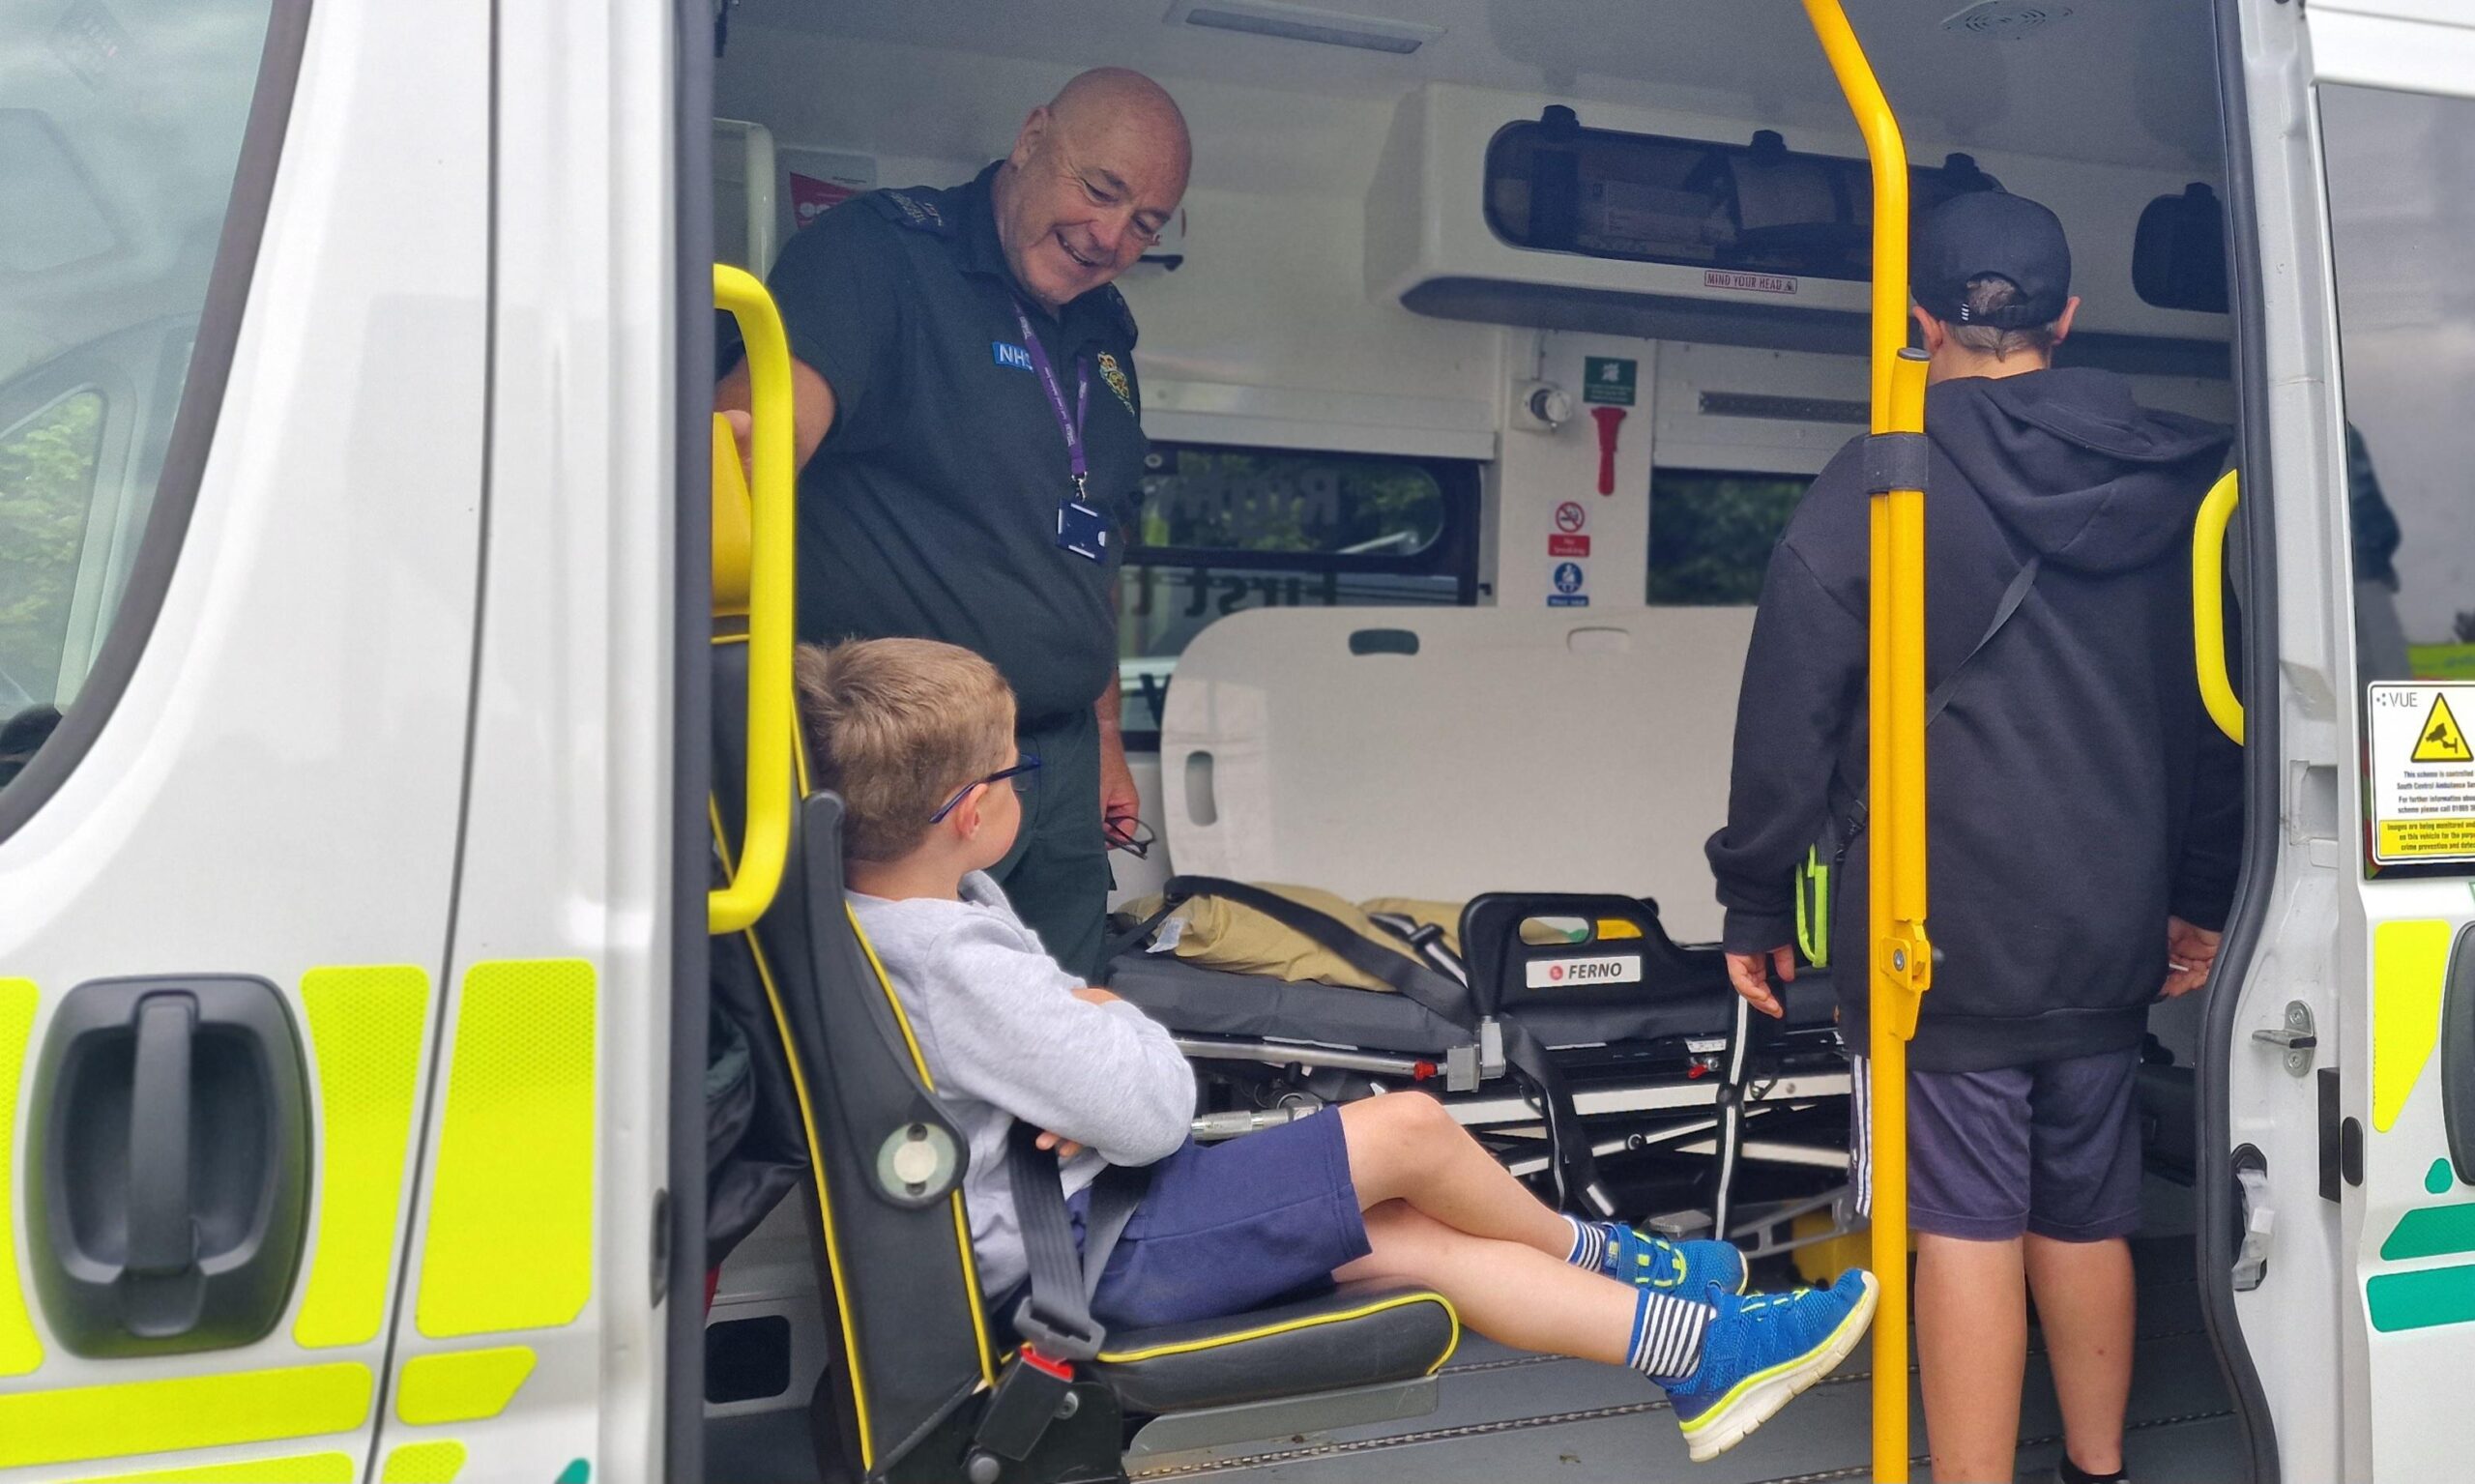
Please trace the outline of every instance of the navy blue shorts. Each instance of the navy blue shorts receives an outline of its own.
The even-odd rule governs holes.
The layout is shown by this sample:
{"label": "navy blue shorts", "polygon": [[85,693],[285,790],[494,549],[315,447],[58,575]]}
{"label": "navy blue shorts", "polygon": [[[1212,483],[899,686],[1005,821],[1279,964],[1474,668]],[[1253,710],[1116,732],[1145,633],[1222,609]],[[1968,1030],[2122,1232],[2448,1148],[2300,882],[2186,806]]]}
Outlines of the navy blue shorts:
{"label": "navy blue shorts", "polygon": [[[1094,1318],[1111,1329],[1141,1328],[1217,1317],[1256,1309],[1287,1296],[1327,1288],[1333,1271],[1372,1250],[1350,1174],[1341,1118],[1326,1109],[1290,1123],[1208,1146],[1189,1141],[1154,1168],[1149,1187],[1104,1270],[1092,1307]],[[1078,1194],[1071,1205],[1079,1220],[1088,1194]]]}
{"label": "navy blue shorts", "polygon": [[[1909,1073],[1907,1148],[1909,1222],[1913,1231],[1969,1240],[2003,1241],[2030,1233],[2061,1241],[2094,1241],[2130,1236],[2139,1227],[2142,1173],[2137,1108],[2138,1048],[1986,1071]],[[1857,1059],[1851,1166],[1860,1210],[1871,1210],[1867,1059]]]}

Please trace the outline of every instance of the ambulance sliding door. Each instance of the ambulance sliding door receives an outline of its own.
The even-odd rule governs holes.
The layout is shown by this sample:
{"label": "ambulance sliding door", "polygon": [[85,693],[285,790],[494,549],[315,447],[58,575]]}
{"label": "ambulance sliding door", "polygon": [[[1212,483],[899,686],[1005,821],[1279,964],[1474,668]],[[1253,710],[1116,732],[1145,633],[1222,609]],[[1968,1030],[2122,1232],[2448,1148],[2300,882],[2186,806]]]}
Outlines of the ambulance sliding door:
{"label": "ambulance sliding door", "polygon": [[[671,927],[683,906],[700,950],[706,915],[701,806],[686,902],[673,892],[674,800],[707,799],[707,777],[674,778],[674,657],[682,623],[703,650],[711,630],[704,564],[673,562],[682,488],[672,456],[680,385],[672,339],[682,271],[693,272],[695,314],[713,302],[710,260],[683,269],[673,248],[672,14],[663,6],[498,5],[494,11],[491,287],[483,568],[460,850],[440,999],[445,1012],[433,1116],[418,1141],[411,1252],[396,1301],[394,1385],[380,1424],[383,1455],[453,1463],[470,1478],[630,1484],[663,1469],[664,1299],[694,1308],[702,1293],[669,1286],[673,1234],[663,1157],[670,1107]],[[684,486],[700,528],[711,520],[703,480]],[[673,596],[683,569],[696,580],[688,600]]]}
{"label": "ambulance sliding door", "polygon": [[[2315,1077],[2335,1077],[2333,1169],[2321,1180],[2342,1209],[2342,1289],[2349,1321],[2344,1475],[2400,1484],[2465,1477],[2461,1418],[2475,1358],[2475,15],[2402,0],[2368,7],[2342,2],[2309,11],[2321,175],[2325,184],[2343,402],[2344,542],[2333,553],[2335,633],[2351,632],[2333,656],[2342,880],[2336,964],[2341,1017]],[[2422,21],[2361,14],[2367,8],[2422,15]]]}
{"label": "ambulance sliding door", "polygon": [[388,1372],[409,1225],[412,1162],[445,1004],[480,563],[489,215],[490,8],[288,0],[0,0],[0,1481],[103,1477],[346,1481],[451,1477],[444,1454],[374,1458],[377,1423],[402,1385]]}

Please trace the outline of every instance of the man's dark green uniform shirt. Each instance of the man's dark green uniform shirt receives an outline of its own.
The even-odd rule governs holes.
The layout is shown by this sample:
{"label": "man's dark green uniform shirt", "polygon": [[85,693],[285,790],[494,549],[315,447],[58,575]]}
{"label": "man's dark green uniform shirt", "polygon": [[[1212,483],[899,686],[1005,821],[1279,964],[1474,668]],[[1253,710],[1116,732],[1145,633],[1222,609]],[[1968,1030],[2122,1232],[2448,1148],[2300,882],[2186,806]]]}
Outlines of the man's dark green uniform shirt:
{"label": "man's dark green uniform shirt", "polygon": [[[801,638],[920,636],[952,642],[992,659],[1015,690],[1026,727],[1092,706],[1116,681],[1117,638],[1108,587],[1137,501],[1145,452],[1132,356],[1137,330],[1113,286],[1083,295],[1053,318],[1020,291],[1003,254],[990,199],[995,164],[961,188],[874,190],[830,211],[789,241],[771,276],[794,355],[825,378],[837,403],[834,421],[800,480],[799,608]],[[1067,448],[1053,405],[1023,349],[1017,301],[1042,339],[1070,411],[1076,399],[1077,359],[1089,367],[1087,500],[1113,527],[1108,562],[1094,562],[1058,545],[1059,509],[1071,492]]]}

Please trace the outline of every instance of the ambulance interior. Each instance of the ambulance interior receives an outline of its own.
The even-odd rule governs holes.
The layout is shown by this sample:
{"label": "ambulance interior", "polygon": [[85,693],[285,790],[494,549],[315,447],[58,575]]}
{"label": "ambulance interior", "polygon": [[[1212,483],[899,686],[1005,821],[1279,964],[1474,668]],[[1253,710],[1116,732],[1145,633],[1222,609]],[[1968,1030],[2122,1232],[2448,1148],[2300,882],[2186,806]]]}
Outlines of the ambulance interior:
{"label": "ambulance interior", "polygon": [[[1138,322],[1143,423],[1155,448],[1120,611],[1125,721],[1152,847],[1111,857],[1121,904],[1156,892],[1174,872],[1446,902],[1505,889],[1648,896],[1677,943],[1710,943],[1720,928],[1702,844],[1723,820],[1737,687],[1763,561],[1805,484],[1867,420],[1868,187],[1864,146],[1799,6],[1723,0],[1368,0],[1313,11],[1257,1],[737,0],[716,67],[714,162],[718,255],[759,270],[812,213],[867,188],[956,185],[1006,151],[1026,111],[1089,65],[1137,67],[1177,96],[1196,142],[1190,191],[1159,248],[1119,281]],[[2234,422],[2222,210],[2227,149],[2210,6],[1855,0],[1849,13],[1905,129],[1920,205],[1991,179],[2054,208],[2070,231],[2079,324],[2057,361],[2127,372],[2148,404]],[[1157,1459],[1136,1477],[1513,1477],[1640,1478],[1686,1465],[1653,1389],[1622,1372],[1502,1351],[1470,1338],[1443,1371],[1434,1415]],[[2236,1424],[2192,1280],[2196,997],[2159,1013],[2130,1466],[2143,1479],[2221,1478]],[[837,1340],[820,1310],[809,1209],[796,1191],[726,1264],[708,1327],[712,1476],[807,1476],[807,1404]],[[1866,1352],[1697,1479],[1840,1478],[1865,1474],[1870,1361]],[[1845,1155],[1845,1089],[1736,1173],[1739,1220],[1773,1209],[1822,1220]],[[1681,1145],[1607,1167],[1627,1215],[1689,1208],[1703,1164]],[[2032,1337],[2020,1465],[2051,1470],[2061,1428]]]}

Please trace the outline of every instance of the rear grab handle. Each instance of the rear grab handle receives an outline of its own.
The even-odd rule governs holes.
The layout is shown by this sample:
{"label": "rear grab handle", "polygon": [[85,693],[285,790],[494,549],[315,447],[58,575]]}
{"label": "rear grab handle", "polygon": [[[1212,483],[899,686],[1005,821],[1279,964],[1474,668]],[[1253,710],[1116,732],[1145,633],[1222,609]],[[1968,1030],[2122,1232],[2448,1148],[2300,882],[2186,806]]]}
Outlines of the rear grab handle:
{"label": "rear grab handle", "polygon": [[2198,685],[2207,713],[2228,738],[2240,746],[2245,739],[2245,710],[2229,680],[2225,633],[2224,548],[2227,530],[2239,499],[2237,471],[2228,470],[2204,498],[2197,517],[2192,553],[2193,629]]}
{"label": "rear grab handle", "polygon": [[[793,662],[795,504],[794,410],[788,342],[778,311],[762,282],[741,269],[717,263],[713,271],[715,305],[735,316],[743,338],[751,384],[753,480],[749,494],[748,690],[743,827],[738,866],[727,886],[709,894],[709,931],[714,936],[742,931],[761,917],[779,888],[788,851],[793,800]],[[714,480],[739,482],[737,457],[715,457]],[[726,431],[717,418],[715,437]]]}

